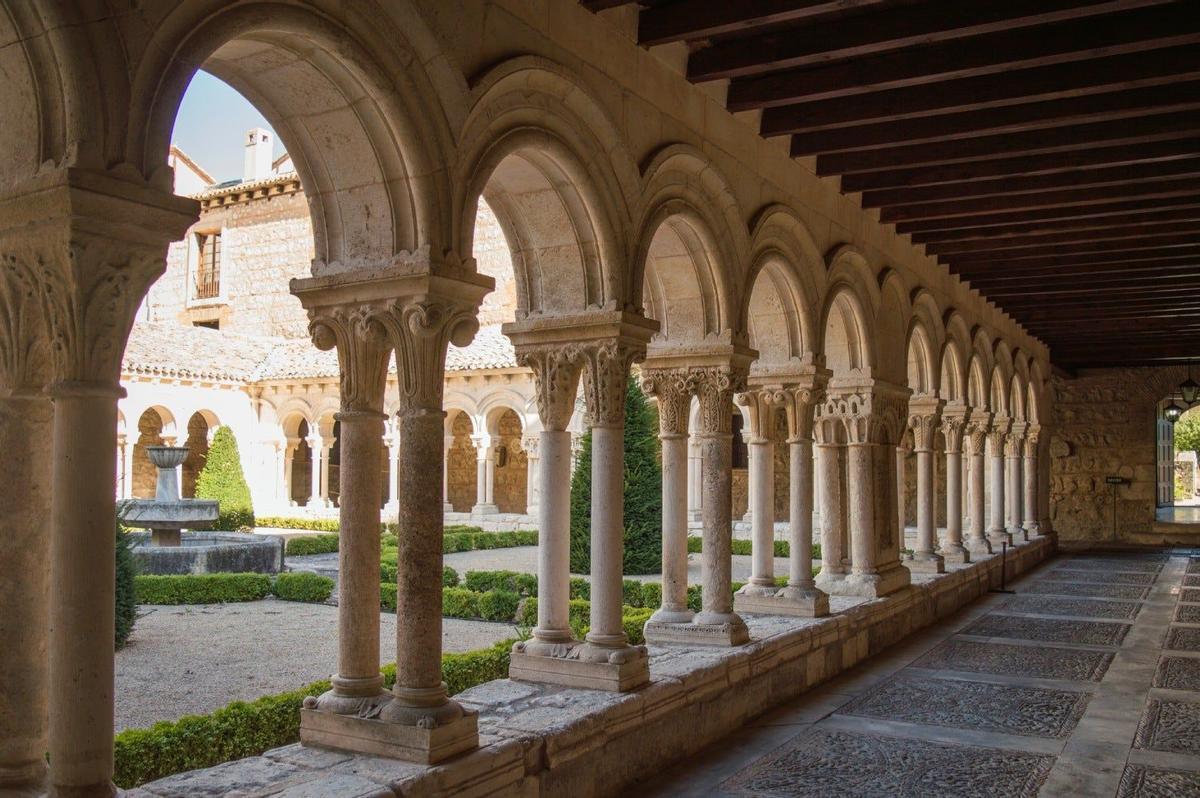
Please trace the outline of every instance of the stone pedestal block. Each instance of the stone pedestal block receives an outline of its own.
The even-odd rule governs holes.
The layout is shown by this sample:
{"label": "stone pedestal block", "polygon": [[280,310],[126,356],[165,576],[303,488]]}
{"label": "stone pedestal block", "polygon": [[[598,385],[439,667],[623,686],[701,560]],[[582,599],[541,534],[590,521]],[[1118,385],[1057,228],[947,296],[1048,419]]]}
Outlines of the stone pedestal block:
{"label": "stone pedestal block", "polygon": [[565,656],[541,656],[524,652],[523,644],[517,643],[510,657],[509,679],[613,692],[626,692],[637,688],[649,682],[648,657],[645,646],[632,646],[615,650],[615,654],[605,662],[579,656],[587,643],[566,650]]}
{"label": "stone pedestal block", "polygon": [[713,646],[737,646],[749,642],[749,632],[744,623],[734,614],[735,621],[723,623],[668,623],[649,621],[645,627],[645,635],[647,642],[658,645]]}
{"label": "stone pedestal block", "polygon": [[965,564],[971,562],[971,553],[965,546],[958,544],[949,544],[941,548],[938,553],[943,559],[945,564]]}
{"label": "stone pedestal block", "polygon": [[903,561],[903,565],[907,567],[910,572],[917,573],[931,573],[936,574],[945,573],[944,557],[939,554],[920,553],[915,555],[911,558]]}
{"label": "stone pedestal block", "polygon": [[842,580],[832,581],[820,586],[832,595],[838,595],[862,597],[881,597],[911,584],[910,572],[898,561],[893,561],[875,573],[851,574]]}
{"label": "stone pedestal block", "polygon": [[814,588],[795,588],[787,587],[770,596],[761,596],[739,593],[735,595],[735,611],[739,613],[777,615],[796,617],[823,617],[829,614],[829,599],[827,593]]}
{"label": "stone pedestal block", "polygon": [[452,722],[430,728],[391,723],[373,718],[365,718],[341,715],[306,707],[301,709],[300,739],[306,745],[378,756],[423,764],[433,764],[478,747],[478,713],[468,711]]}

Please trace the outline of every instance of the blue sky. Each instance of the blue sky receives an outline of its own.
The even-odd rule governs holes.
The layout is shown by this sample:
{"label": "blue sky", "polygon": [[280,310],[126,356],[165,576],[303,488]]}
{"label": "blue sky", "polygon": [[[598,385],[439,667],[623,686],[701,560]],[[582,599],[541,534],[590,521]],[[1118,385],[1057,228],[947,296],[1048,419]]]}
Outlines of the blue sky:
{"label": "blue sky", "polygon": [[[254,127],[262,127],[274,132],[263,116],[241,95],[226,83],[203,71],[198,71],[184,96],[176,120],[171,141],[211,174],[219,182],[242,177],[244,152],[243,137],[246,131]],[[276,134],[275,139],[275,156],[282,154],[285,148]]]}

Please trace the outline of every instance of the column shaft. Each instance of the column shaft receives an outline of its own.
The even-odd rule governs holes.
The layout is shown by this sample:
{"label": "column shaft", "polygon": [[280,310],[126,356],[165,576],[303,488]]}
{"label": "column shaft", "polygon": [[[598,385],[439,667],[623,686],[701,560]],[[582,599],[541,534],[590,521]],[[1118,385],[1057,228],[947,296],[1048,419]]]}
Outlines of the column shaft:
{"label": "column shaft", "polygon": [[307,507],[319,507],[321,503],[321,493],[322,455],[324,448],[319,438],[309,438],[308,442],[310,449],[310,495]]}
{"label": "column shaft", "polygon": [[994,450],[988,453],[989,463],[990,513],[988,532],[988,537],[998,543],[1002,539],[1007,540],[1004,515],[1006,507],[1005,500],[1005,484],[1004,461],[1003,453]]}
{"label": "column shaft", "polygon": [[800,587],[811,588],[814,584],[812,565],[814,477],[813,466],[813,444],[811,438],[789,441],[790,468],[789,473],[789,524],[791,534],[789,564],[789,587]]}
{"label": "column shaft", "polygon": [[695,618],[696,623],[726,624],[733,616],[731,584],[732,496],[732,433],[701,433],[702,462],[702,494],[704,498],[702,506],[703,533],[702,556],[702,611]]}
{"label": "column shaft", "polygon": [[623,486],[624,451],[623,426],[592,426],[591,586],[590,628],[586,641],[601,646],[624,646],[627,641],[621,622],[623,599]]}
{"label": "column shaft", "polygon": [[1,503],[5,509],[0,520],[0,594],[6,596],[0,618],[0,720],[0,794],[7,788],[40,786],[46,773],[48,675],[47,665],[51,544],[45,520],[51,516],[53,450],[47,443],[53,436],[54,407],[49,399],[33,390],[0,399],[0,486]]}
{"label": "column shaft", "polygon": [[818,579],[823,582],[844,578],[845,572],[843,561],[846,553],[843,549],[845,519],[842,512],[840,468],[840,447],[832,444],[817,446],[817,459],[821,474],[820,483],[821,488],[820,509],[822,524],[822,566]]}
{"label": "column shaft", "polygon": [[663,561],[662,606],[653,619],[665,622],[686,622],[691,620],[693,613],[687,608],[688,564],[687,538],[688,534],[688,471],[690,464],[688,453],[688,439],[686,434],[661,434],[663,482],[663,538],[662,547]]}
{"label": "column shaft", "polygon": [[906,548],[907,508],[907,462],[908,448],[899,445],[895,450],[896,492],[897,498],[896,502],[900,548]]}
{"label": "column shaft", "polygon": [[875,477],[871,451],[875,444],[852,443],[847,446],[847,467],[848,501],[850,513],[851,571],[857,582],[859,577],[871,577],[877,573],[873,535],[875,530],[874,513],[875,499],[873,493]]}
{"label": "column shaft", "polygon": [[1024,528],[1032,534],[1036,534],[1038,530],[1037,515],[1037,481],[1036,458],[1033,454],[1026,454],[1023,461],[1023,490]]}
{"label": "column shaft", "polygon": [[943,549],[943,554],[959,553],[962,548],[962,527],[963,515],[962,492],[962,454],[958,451],[947,451],[945,455],[946,463],[946,537]]}
{"label": "column shaft", "polygon": [[976,554],[990,553],[991,549],[990,543],[987,539],[985,529],[985,456],[981,446],[977,446],[971,453],[969,459],[970,507],[970,521],[968,541],[970,550]]}
{"label": "column shaft", "polygon": [[917,542],[915,551],[919,555],[933,555],[936,543],[936,538],[934,522],[934,490],[933,451],[925,449],[921,449],[916,451],[917,491]]}
{"label": "column shaft", "polygon": [[572,638],[568,615],[569,605],[571,434],[565,430],[545,429],[540,434],[538,479],[539,483],[538,528],[538,625],[533,631],[534,639],[552,646],[570,642]]}
{"label": "column shaft", "polygon": [[749,584],[759,588],[755,593],[759,595],[773,595],[776,591],[774,583],[774,453],[771,441],[755,437],[750,444],[750,464],[751,470],[749,507],[752,515],[752,573]]}
{"label": "column shaft", "polygon": [[99,383],[60,383],[54,389],[52,530],[51,534],[50,669],[49,749],[52,781],[57,791],[64,794],[112,795],[114,696],[115,575],[114,496],[111,487],[115,478],[115,433],[119,387]]}

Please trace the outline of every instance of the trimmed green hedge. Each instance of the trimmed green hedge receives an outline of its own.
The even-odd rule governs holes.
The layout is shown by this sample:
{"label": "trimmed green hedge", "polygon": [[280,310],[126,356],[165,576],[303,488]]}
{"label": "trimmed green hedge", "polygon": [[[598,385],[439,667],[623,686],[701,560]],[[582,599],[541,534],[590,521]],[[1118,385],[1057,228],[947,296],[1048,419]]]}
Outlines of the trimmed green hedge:
{"label": "trimmed green hedge", "polygon": [[322,603],[329,599],[334,586],[334,579],[313,573],[305,572],[289,572],[278,574],[272,587],[272,593],[282,600],[313,603]]}
{"label": "trimmed green hedge", "polygon": [[339,536],[335,534],[322,534],[310,537],[298,537],[287,540],[285,547],[285,555],[294,556],[311,555],[337,552],[339,548]]}
{"label": "trimmed green hedge", "polygon": [[217,574],[159,575],[138,575],[134,581],[138,604],[160,604],[164,605],[221,603],[253,601],[262,599],[271,593],[272,583],[269,575],[252,573],[221,573]]}
{"label": "trimmed green hedge", "polygon": [[244,475],[236,438],[230,427],[222,425],[218,427],[205,457],[205,462],[196,480],[195,491],[196,498],[217,500],[219,504],[219,515],[212,529],[233,531],[245,527],[254,527],[256,523],[250,491]]}
{"label": "trimmed green hedge", "polygon": [[[733,539],[732,543],[731,552],[736,555],[752,555],[753,542],[748,539]],[[774,557],[785,558],[790,556],[790,545],[788,540],[774,540]],[[702,551],[702,537],[691,535],[688,539],[688,553],[698,553]],[[821,559],[821,547],[819,543],[812,543],[812,558]]]}
{"label": "trimmed green hedge", "polygon": [[269,517],[259,516],[256,520],[258,528],[271,528],[305,530],[337,533],[339,529],[339,520],[333,519],[294,518],[288,517]]}
{"label": "trimmed green hedge", "polygon": [[498,590],[513,592],[526,596],[537,595],[537,575],[520,573],[509,570],[498,570],[496,571],[467,571],[463,583],[466,588],[479,592]]}
{"label": "trimmed green hedge", "polygon": [[[127,789],[180,772],[214,766],[232,760],[258,755],[267,750],[296,742],[299,738],[299,711],[305,697],[319,695],[330,689],[330,683],[324,679],[294,691],[262,697],[252,702],[234,702],[208,715],[186,717],[174,722],[161,722],[148,729],[125,730],[115,736],[115,780],[117,786]],[[442,661],[442,675],[452,695],[470,687],[507,676],[512,639],[487,648],[460,654],[445,654]],[[392,664],[382,669],[388,689],[395,683],[395,670]]]}

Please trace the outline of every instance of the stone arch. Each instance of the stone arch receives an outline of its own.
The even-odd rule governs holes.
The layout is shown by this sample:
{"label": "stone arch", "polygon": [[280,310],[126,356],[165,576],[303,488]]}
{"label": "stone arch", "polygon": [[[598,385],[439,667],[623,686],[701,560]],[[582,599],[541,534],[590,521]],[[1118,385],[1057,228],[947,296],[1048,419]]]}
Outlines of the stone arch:
{"label": "stone arch", "polygon": [[869,377],[876,363],[874,312],[879,303],[878,287],[871,278],[865,259],[851,247],[843,246],[834,250],[826,260],[830,263],[827,285],[818,327],[818,359],[838,377],[855,375]]}
{"label": "stone arch", "polygon": [[[913,314],[909,291],[904,280],[894,269],[884,268],[878,275],[880,301],[876,316],[875,328],[876,364],[874,376],[897,385],[904,385],[907,381],[907,354],[906,347]],[[936,347],[936,341],[929,339],[929,346]],[[927,329],[925,334],[929,335],[931,331]]]}
{"label": "stone arch", "polygon": [[945,338],[940,316],[936,303],[927,291],[919,289],[914,291],[911,306],[911,315],[906,338],[906,383],[915,395],[937,396],[940,392],[944,343]]}
{"label": "stone arch", "polygon": [[181,468],[180,490],[183,497],[194,498],[199,475],[206,463],[211,438],[220,424],[219,419],[214,412],[207,410],[197,410],[188,417],[186,429],[186,440],[179,442],[190,450]]}
{"label": "stone arch", "polygon": [[234,87],[259,109],[286,143],[311,207],[315,248],[314,275],[379,265],[401,254],[407,259],[440,258],[445,247],[445,166],[453,160],[453,140],[446,110],[466,95],[464,81],[452,72],[410,1],[382,4],[371,1],[344,7],[336,17],[309,8],[263,1],[214,8],[180,3],[155,25],[129,85],[127,135],[120,158],[164,190],[171,186],[166,159],[173,124],[181,99],[196,70],[202,67]]}
{"label": "stone arch", "polygon": [[993,352],[993,364],[990,391],[990,399],[993,412],[1002,416],[1012,417],[1010,386],[1013,374],[1013,367],[1011,350],[1005,341],[998,339],[995,344]]}
{"label": "stone arch", "polygon": [[978,326],[972,331],[971,342],[971,355],[968,385],[968,403],[971,407],[992,412],[996,412],[991,400],[991,385],[993,366],[993,359],[991,339],[983,328]]}
{"label": "stone arch", "polygon": [[676,143],[657,152],[645,169],[642,211],[632,257],[634,304],[663,325],[657,339],[672,344],[693,344],[702,340],[744,341],[745,331],[736,327],[740,313],[734,291],[741,284],[750,244],[733,194],[724,178],[698,150]]}
{"label": "stone arch", "polygon": [[741,292],[743,300],[736,327],[748,333],[750,346],[759,352],[758,365],[776,365],[793,362],[809,364],[813,362],[815,342],[814,318],[817,312],[816,298],[818,294],[812,270],[823,267],[820,254],[802,222],[788,209],[782,206],[770,206],[760,214],[752,234],[752,252],[748,277],[749,283]]}
{"label": "stone arch", "polygon": [[501,513],[525,514],[527,507],[528,485],[528,459],[522,444],[525,423],[521,411],[506,402],[498,402],[488,410],[487,419],[490,441],[494,451],[494,501]]}
{"label": "stone arch", "polygon": [[157,469],[150,460],[146,450],[148,446],[178,445],[178,427],[174,414],[164,406],[156,405],[144,409],[138,416],[132,452],[133,460],[130,496],[136,498],[153,498],[156,492],[157,476]]}
{"label": "stone arch", "polygon": [[451,442],[447,450],[446,468],[447,492],[446,500],[456,512],[469,512],[476,502],[476,448],[472,438],[476,433],[473,414],[463,409],[455,408],[447,412],[446,433]]}
{"label": "stone arch", "polygon": [[946,340],[941,360],[941,374],[939,396],[948,403],[964,403],[969,405],[967,387],[969,366],[971,354],[970,332],[961,314],[952,308],[945,314],[944,325]]}
{"label": "stone arch", "polygon": [[495,213],[510,247],[517,291],[517,320],[533,314],[579,313],[590,309],[619,309],[625,305],[625,267],[629,222],[627,198],[636,187],[636,170],[620,144],[617,129],[580,81],[558,65],[540,58],[523,57],[504,63],[489,72],[474,86],[472,107],[461,134],[461,166],[455,177],[453,229],[458,252],[473,252],[476,210],[481,196]]}
{"label": "stone arch", "polygon": [[1041,411],[1042,398],[1044,394],[1045,386],[1041,365],[1037,360],[1031,362],[1027,399],[1027,418],[1031,424],[1040,424],[1044,422]]}

